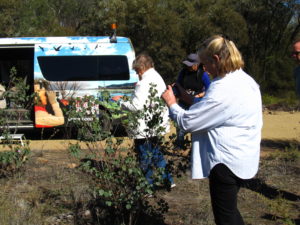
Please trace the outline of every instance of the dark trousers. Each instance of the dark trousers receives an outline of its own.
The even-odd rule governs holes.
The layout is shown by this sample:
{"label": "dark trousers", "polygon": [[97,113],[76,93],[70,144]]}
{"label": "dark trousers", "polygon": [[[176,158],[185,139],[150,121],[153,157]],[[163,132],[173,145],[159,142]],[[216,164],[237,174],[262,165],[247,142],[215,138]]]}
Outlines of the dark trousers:
{"label": "dark trousers", "polygon": [[217,164],[211,171],[209,176],[209,180],[211,200],[215,221],[217,225],[245,225],[237,207],[237,195],[243,180],[234,175],[228,167],[223,164]]}

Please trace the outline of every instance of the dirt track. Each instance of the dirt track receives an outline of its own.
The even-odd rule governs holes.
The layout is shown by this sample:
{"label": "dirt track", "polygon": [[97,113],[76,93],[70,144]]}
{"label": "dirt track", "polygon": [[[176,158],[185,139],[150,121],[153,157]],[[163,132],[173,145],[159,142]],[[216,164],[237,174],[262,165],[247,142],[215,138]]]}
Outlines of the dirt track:
{"label": "dirt track", "polygon": [[[263,119],[264,123],[262,133],[262,139],[269,140],[294,140],[300,142],[300,112],[285,112],[270,111],[264,112]],[[65,141],[67,140],[41,140],[43,141],[33,140],[35,141],[30,140],[29,144],[31,150],[55,150],[66,149],[69,142],[75,142],[75,140]],[[1,144],[0,150],[4,148]]]}
{"label": "dirt track", "polygon": [[264,120],[264,124],[262,132],[262,137],[263,139],[282,140],[295,140],[300,141],[300,112],[265,112],[263,120]]}

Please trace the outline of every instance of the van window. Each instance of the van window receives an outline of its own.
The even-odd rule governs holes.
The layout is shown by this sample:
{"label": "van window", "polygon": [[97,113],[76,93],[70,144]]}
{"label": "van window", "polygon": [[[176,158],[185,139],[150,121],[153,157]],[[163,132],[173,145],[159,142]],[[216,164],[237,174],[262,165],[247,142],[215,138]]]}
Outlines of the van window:
{"label": "van window", "polygon": [[87,55],[83,56],[39,56],[38,61],[43,75],[46,80],[51,81],[86,81],[125,80],[129,80],[130,77],[129,70],[128,60],[126,56],[122,55],[106,55],[96,56]]}

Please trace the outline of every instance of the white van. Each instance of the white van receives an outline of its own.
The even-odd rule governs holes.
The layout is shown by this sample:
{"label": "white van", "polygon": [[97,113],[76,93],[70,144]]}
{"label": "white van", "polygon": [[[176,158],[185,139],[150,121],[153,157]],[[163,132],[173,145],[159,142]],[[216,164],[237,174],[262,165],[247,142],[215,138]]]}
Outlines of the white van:
{"label": "white van", "polygon": [[[49,101],[53,105],[57,105],[49,113],[44,105],[35,105],[30,109],[24,109],[7,99],[5,109],[7,113],[19,111],[25,115],[20,119],[10,121],[10,126],[20,128],[40,128],[57,127],[61,126],[65,123],[65,119],[60,110],[59,105],[67,105],[70,98],[74,98],[92,95],[101,100],[101,91],[105,90],[109,92],[113,102],[115,96],[126,95],[130,95],[134,89],[134,85],[138,81],[138,77],[131,67],[135,54],[133,47],[129,38],[123,37],[115,37],[104,36],[100,37],[38,37],[0,38],[0,82],[5,88],[10,80],[10,71],[12,67],[16,68],[17,76],[24,78],[24,80],[30,87],[30,92],[42,93],[48,93]],[[54,91],[56,98],[52,97]]]}

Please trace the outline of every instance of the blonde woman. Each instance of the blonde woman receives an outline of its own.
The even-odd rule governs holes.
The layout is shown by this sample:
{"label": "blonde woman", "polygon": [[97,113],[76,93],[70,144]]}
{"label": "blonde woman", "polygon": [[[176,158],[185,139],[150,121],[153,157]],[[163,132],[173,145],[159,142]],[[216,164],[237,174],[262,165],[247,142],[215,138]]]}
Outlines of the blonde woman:
{"label": "blonde woman", "polygon": [[187,112],[177,104],[171,86],[164,92],[162,96],[169,108],[171,113],[171,117],[184,131],[192,133],[192,178],[195,179],[209,178],[210,190],[212,206],[216,224],[225,224],[232,225],[244,223],[237,207],[237,195],[240,187],[243,180],[251,178],[257,173],[259,162],[262,121],[262,107],[261,96],[258,84],[246,73],[243,70],[244,62],[241,55],[233,41],[227,39],[222,36],[218,35],[208,39],[202,44],[198,54],[207,71],[213,78],[210,87],[201,101],[192,105]]}

